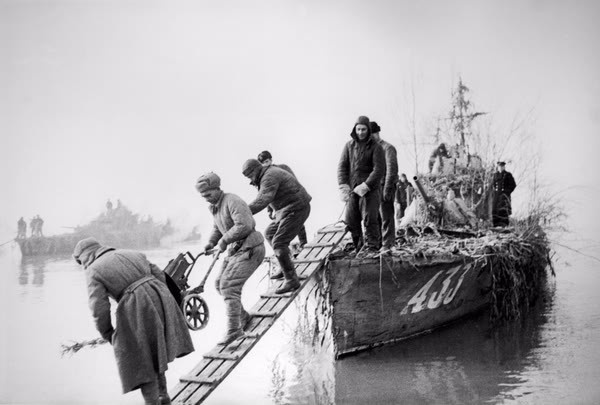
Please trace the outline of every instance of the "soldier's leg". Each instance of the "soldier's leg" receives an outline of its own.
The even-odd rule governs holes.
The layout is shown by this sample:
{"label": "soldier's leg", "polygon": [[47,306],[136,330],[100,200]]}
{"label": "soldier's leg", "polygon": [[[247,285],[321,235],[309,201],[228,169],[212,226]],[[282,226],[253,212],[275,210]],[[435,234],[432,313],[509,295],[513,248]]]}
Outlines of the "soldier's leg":
{"label": "soldier's leg", "polygon": [[164,372],[158,374],[158,382],[159,396],[160,404],[162,405],[166,405],[171,404],[170,395],[169,397],[165,373]]}
{"label": "soldier's leg", "polygon": [[301,247],[302,247],[307,244],[307,235],[306,230],[304,225],[303,225],[298,234],[299,244],[300,242]]}
{"label": "soldier's leg", "polygon": [[394,246],[395,238],[395,232],[394,201],[383,201],[382,199],[380,206],[380,213],[382,224],[381,223],[382,237],[382,247],[389,249]]}
{"label": "soldier's leg", "polygon": [[300,286],[299,281],[295,270],[295,266],[292,260],[289,248],[289,245],[292,240],[299,232],[310,213],[310,206],[308,203],[304,208],[290,212],[285,213],[282,217],[277,230],[273,238],[273,248],[285,278],[286,282],[281,288],[275,292],[282,293],[295,290]]}
{"label": "soldier's leg", "polygon": [[279,225],[279,221],[272,221],[267,227],[264,232],[265,239],[266,239],[270,246],[273,246],[272,241],[274,236],[277,231]]}
{"label": "soldier's leg", "polygon": [[263,261],[265,253],[265,249],[264,245],[260,245],[252,249],[238,252],[231,257],[227,266],[224,270],[220,282],[220,290],[224,298],[226,308],[227,320],[227,331],[225,337],[220,343],[227,344],[239,337],[243,335],[242,328],[243,326],[241,317],[244,312],[241,301],[242,290],[245,283]]}
{"label": "soldier's leg", "polygon": [[354,193],[350,193],[349,201],[347,203],[345,214],[345,221],[347,228],[351,235],[357,253],[362,247],[362,231],[361,216],[362,218],[360,207],[360,197]]}
{"label": "soldier's leg", "polygon": [[365,229],[365,245],[372,250],[378,250],[381,246],[381,229],[378,218],[379,214],[380,198],[380,190],[377,188],[368,192],[364,197],[360,198],[360,207],[363,217]]}
{"label": "soldier's leg", "polygon": [[151,382],[145,383],[140,386],[141,393],[144,399],[145,405],[156,405],[160,404],[159,393],[159,385],[158,379]]}

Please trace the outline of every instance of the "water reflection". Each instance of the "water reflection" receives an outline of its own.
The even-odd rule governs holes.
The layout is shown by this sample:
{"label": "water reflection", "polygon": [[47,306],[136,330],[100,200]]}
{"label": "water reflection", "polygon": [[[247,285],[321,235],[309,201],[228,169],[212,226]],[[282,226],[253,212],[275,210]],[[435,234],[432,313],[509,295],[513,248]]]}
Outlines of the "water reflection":
{"label": "water reflection", "polygon": [[524,381],[523,372],[541,368],[532,352],[542,344],[542,333],[552,307],[554,292],[548,285],[537,303],[523,318],[492,329],[485,313],[428,335],[342,359],[335,363],[335,403],[356,404],[372,401],[379,403],[433,403],[454,404],[496,402],[516,397],[511,392]]}
{"label": "water reflection", "polygon": [[30,258],[22,258],[20,265],[20,269],[18,277],[18,281],[20,285],[24,286],[29,284],[29,276],[31,272],[33,277],[32,276],[31,284],[37,287],[43,286],[45,276],[46,266],[48,259],[39,257],[32,257]]}
{"label": "water reflection", "polygon": [[290,346],[276,357],[271,368],[271,390],[269,396],[274,403],[317,404],[410,403],[456,404],[489,402],[496,403],[526,395],[528,390],[518,390],[527,380],[527,373],[542,368],[534,351],[543,345],[543,333],[553,306],[554,290],[552,285],[546,285],[538,301],[522,318],[492,329],[486,312],[430,334],[389,346],[379,348],[334,361],[330,338],[320,341],[327,325],[315,297],[296,301],[297,320],[289,328]]}

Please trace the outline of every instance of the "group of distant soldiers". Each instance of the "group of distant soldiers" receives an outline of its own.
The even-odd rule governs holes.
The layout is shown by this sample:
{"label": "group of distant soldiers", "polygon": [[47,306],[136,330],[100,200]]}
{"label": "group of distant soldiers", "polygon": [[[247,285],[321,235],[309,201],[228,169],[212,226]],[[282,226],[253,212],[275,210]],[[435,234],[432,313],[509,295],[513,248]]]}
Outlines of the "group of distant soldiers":
{"label": "group of distant soldiers", "polygon": [[[31,233],[31,237],[43,237],[43,230],[44,220],[38,215],[37,215],[31,219],[30,224]],[[18,220],[17,225],[18,231],[16,239],[25,239],[27,236],[27,224],[23,217]]]}
{"label": "group of distant soldiers", "polygon": [[[252,316],[242,306],[241,297],[244,284],[265,259],[265,238],[272,248],[281,270],[271,278],[283,278],[284,282],[274,291],[275,295],[285,295],[301,287],[290,249],[290,242],[298,236],[301,246],[307,243],[305,223],[310,214],[312,198],[289,167],[283,164],[275,165],[270,151],[263,151],[254,159],[248,159],[242,166],[242,173],[257,190],[257,196],[248,204],[238,195],[221,190],[221,177],[210,171],[196,179],[195,188],[206,201],[214,223],[202,254],[228,252],[221,269],[215,279],[215,288],[224,300],[227,317],[226,333],[219,344],[227,345],[242,337]],[[76,261],[87,269],[89,300],[98,332],[113,344],[124,392],[140,388],[147,404],[170,403],[166,387],[165,371],[169,362],[194,350],[183,316],[165,285],[164,274],[141,253],[114,249],[100,245],[93,237],[78,242],[73,255]],[[395,147],[380,138],[380,125],[361,115],[354,125],[339,162],[337,172],[341,199],[346,203],[344,220],[352,238],[357,256],[389,252],[395,241],[396,203],[400,219],[410,202],[413,187],[404,174],[398,177],[398,165]],[[254,214],[267,210],[271,222],[262,233],[256,230]],[[119,301],[116,316],[118,334],[111,322],[109,296]]]}

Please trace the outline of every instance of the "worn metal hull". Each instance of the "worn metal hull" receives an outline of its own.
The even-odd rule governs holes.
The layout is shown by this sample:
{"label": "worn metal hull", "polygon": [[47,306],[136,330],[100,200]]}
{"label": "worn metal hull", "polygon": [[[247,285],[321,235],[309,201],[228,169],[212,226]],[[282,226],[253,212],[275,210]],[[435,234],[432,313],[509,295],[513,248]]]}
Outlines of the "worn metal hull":
{"label": "worn metal hull", "polygon": [[328,293],[332,317],[332,330],[337,357],[357,351],[389,343],[427,332],[482,310],[488,305],[491,279],[488,263],[483,259],[476,260],[463,257],[434,262],[408,263],[393,257],[382,257],[372,259],[352,260],[344,259],[330,261],[327,271]]}

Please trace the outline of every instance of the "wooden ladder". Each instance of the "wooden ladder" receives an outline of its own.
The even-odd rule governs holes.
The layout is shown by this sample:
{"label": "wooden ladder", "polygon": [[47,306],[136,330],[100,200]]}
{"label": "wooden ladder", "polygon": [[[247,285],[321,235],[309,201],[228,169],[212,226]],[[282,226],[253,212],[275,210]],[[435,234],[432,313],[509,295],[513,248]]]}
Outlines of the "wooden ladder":
{"label": "wooden ladder", "polygon": [[280,295],[273,292],[284,282],[276,283],[272,292],[265,292],[250,311],[252,318],[247,328],[245,338],[236,340],[227,346],[218,345],[204,355],[202,360],[186,375],[180,377],[180,381],[171,391],[170,395],[173,404],[201,404],[241,361],[265,334],[306,285],[311,277],[321,269],[326,258],[342,240],[346,233],[345,224],[335,224],[320,229],[312,242],[305,245],[294,261],[296,271],[300,278],[301,286],[296,291]]}

